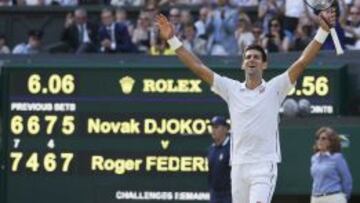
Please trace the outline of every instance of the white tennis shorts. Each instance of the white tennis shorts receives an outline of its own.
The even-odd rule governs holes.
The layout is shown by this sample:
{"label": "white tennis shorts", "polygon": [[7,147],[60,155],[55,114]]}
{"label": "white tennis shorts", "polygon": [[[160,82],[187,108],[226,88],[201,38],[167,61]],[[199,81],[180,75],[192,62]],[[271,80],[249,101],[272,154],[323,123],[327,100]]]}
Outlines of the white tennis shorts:
{"label": "white tennis shorts", "polygon": [[277,164],[272,162],[261,162],[259,163],[241,164],[237,165],[233,165],[231,171],[232,195],[232,203],[270,203],[273,195],[276,184],[277,176]]}

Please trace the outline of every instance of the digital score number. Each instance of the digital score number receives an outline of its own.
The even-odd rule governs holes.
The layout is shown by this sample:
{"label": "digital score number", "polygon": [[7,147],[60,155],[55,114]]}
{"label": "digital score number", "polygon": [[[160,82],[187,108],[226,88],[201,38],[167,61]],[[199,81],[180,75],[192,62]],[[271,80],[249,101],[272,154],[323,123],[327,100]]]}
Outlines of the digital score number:
{"label": "digital score number", "polygon": [[19,172],[21,167],[24,171],[37,172],[41,171],[50,172],[54,172],[58,170],[65,173],[69,172],[69,169],[72,163],[74,157],[74,153],[63,153],[57,154],[50,152],[42,156],[39,153],[35,152],[25,154],[24,152],[11,152],[10,155],[11,162],[10,164],[12,172]]}
{"label": "digital score number", "polygon": [[293,88],[289,93],[288,96],[316,96],[323,97],[328,96],[329,92],[329,79],[325,76],[316,76],[318,77],[312,76],[304,76],[302,82],[297,88]]}
{"label": "digital score number", "polygon": [[58,74],[53,74],[48,77],[47,82],[43,82],[43,81],[42,77],[38,74],[32,74],[28,79],[27,84],[27,88],[30,94],[35,94],[33,95],[42,94],[51,94],[55,95],[61,93],[69,95],[70,94],[74,93],[75,89],[75,79],[73,75],[69,74],[62,75],[62,76]]}
{"label": "digital score number", "polygon": [[[75,158],[75,153],[56,149],[57,136],[61,135],[66,138],[73,135],[76,129],[76,119],[74,113],[76,109],[76,103],[67,103],[46,99],[56,95],[70,96],[74,94],[76,90],[76,82],[74,74],[57,74],[59,73],[43,74],[33,73],[26,76],[26,81],[22,82],[25,87],[18,88],[26,90],[26,94],[30,94],[30,98],[35,98],[40,95],[47,95],[36,104],[41,106],[42,111],[35,111],[30,109],[24,110],[22,106],[27,105],[22,101],[11,101],[9,125],[10,141],[12,144],[9,154],[9,170],[15,173],[28,172],[32,173],[43,172],[55,172],[68,173],[70,170]],[[28,139],[33,139],[30,137],[38,137],[46,140],[43,146],[36,145],[36,148],[24,149],[24,146],[27,145]]]}

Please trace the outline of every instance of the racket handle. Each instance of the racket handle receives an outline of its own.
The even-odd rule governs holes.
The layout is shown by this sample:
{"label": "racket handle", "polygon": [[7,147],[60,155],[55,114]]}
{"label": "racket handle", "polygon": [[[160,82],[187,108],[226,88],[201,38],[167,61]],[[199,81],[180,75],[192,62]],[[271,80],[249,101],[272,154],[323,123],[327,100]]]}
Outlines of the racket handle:
{"label": "racket handle", "polygon": [[335,28],[331,28],[330,30],[331,36],[333,40],[334,45],[335,45],[337,55],[341,55],[344,54],[344,51],[341,45],[336,31]]}

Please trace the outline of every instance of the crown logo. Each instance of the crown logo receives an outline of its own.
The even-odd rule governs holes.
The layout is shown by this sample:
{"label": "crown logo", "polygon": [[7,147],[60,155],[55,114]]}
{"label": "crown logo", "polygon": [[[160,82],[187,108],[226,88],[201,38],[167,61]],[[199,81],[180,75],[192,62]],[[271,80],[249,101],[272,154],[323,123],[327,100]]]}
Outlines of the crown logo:
{"label": "crown logo", "polygon": [[130,94],[132,91],[133,87],[135,83],[135,81],[132,77],[128,76],[126,76],[122,78],[119,81],[119,83],[123,93],[126,94]]}

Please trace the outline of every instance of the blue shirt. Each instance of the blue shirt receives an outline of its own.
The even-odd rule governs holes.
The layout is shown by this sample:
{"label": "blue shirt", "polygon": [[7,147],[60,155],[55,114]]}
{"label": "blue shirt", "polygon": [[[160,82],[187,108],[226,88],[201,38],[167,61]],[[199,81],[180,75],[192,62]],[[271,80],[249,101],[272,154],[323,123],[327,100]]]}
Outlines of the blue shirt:
{"label": "blue shirt", "polygon": [[228,192],[229,192],[229,195],[231,191],[230,172],[231,168],[229,163],[230,155],[230,140],[228,136],[221,145],[214,145],[216,144],[211,145],[208,152],[209,168],[209,178],[208,176],[210,191],[219,193]]}
{"label": "blue shirt", "polygon": [[316,195],[333,192],[338,192],[336,191],[342,192],[346,194],[347,198],[351,198],[350,197],[352,189],[352,178],[347,164],[344,158],[341,153],[337,153],[331,154],[328,152],[322,154],[318,153],[314,154],[311,159],[311,174],[313,179],[312,192],[313,195]]}

